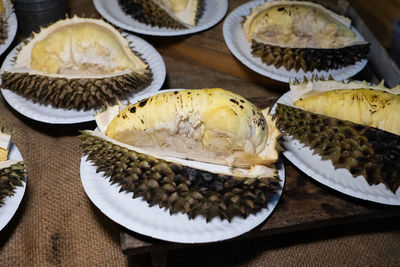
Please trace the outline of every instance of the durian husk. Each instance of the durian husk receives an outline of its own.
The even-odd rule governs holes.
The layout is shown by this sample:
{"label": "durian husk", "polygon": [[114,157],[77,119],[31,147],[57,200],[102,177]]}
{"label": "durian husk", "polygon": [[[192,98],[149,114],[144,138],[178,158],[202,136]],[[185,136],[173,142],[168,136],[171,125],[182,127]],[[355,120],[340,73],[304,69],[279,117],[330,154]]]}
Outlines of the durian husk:
{"label": "durian husk", "polygon": [[194,20],[194,24],[189,24],[184,22],[172,14],[159,4],[152,0],[118,0],[119,4],[126,14],[130,15],[133,18],[138,21],[148,25],[162,27],[160,28],[181,29],[187,29],[188,27],[197,25],[198,22],[203,13],[204,9],[204,0],[196,0],[197,2]]}
{"label": "durian husk", "polygon": [[140,152],[132,147],[118,142],[109,138],[102,133],[98,133],[91,131],[83,131],[80,137],[82,143],[83,153],[87,155],[87,159],[95,164],[98,172],[104,172],[104,176],[110,177],[110,181],[121,185],[121,191],[133,192],[133,198],[141,197],[151,206],[157,205],[161,208],[167,207],[170,214],[183,213],[188,215],[190,219],[202,214],[208,222],[216,216],[231,221],[234,216],[240,216],[245,218],[250,214],[255,213],[266,206],[272,195],[280,188],[279,180],[276,170],[274,175],[259,178],[232,175],[227,173],[213,173],[206,170],[202,170],[180,164],[178,161],[170,161]]}
{"label": "durian husk", "polygon": [[259,42],[253,39],[251,47],[251,52],[253,56],[261,58],[262,62],[268,65],[272,65],[278,68],[283,67],[288,71],[293,69],[296,71],[302,70],[305,72],[316,70],[321,71],[326,71],[332,69],[337,69],[352,65],[362,60],[367,59],[369,52],[369,48],[370,44],[361,44],[335,49],[302,48],[293,48],[270,45]]}
{"label": "durian husk", "polygon": [[395,194],[400,184],[400,136],[375,128],[361,125],[348,121],[317,114],[281,104],[278,104],[276,111],[278,126],[284,134],[289,134],[313,150],[324,159],[330,160],[335,168],[346,168],[354,177],[363,176],[369,185],[383,184]]}
{"label": "durian husk", "polygon": [[[7,69],[3,69],[1,75],[2,87],[12,91],[33,101],[34,102],[59,108],[83,110],[96,109],[109,105],[114,105],[118,99],[123,100],[128,96],[141,90],[151,84],[153,77],[151,70],[148,65],[139,53],[133,50],[127,39],[115,28],[102,20],[75,17],[58,21],[36,33],[20,47],[14,61],[14,68]],[[32,70],[29,68],[31,60],[30,55],[36,41],[43,40],[46,36],[62,28],[86,23],[91,24],[103,29],[115,37],[120,43],[123,49],[129,49],[129,57],[133,58],[138,66],[138,70],[132,69],[128,69],[124,71],[113,74],[97,75],[93,76],[74,74],[76,75],[66,75],[54,73],[47,73],[43,71]]]}
{"label": "durian husk", "polygon": [[17,186],[23,186],[22,181],[26,181],[26,175],[25,166],[23,161],[8,160],[0,163],[0,207],[4,205],[4,201],[6,197],[9,197],[14,195],[15,190]]}
{"label": "durian husk", "polygon": [[122,74],[121,75],[101,78],[61,78],[23,72],[13,72],[5,71],[1,74],[2,86],[37,103],[48,105],[58,108],[84,110],[95,109],[110,105],[116,104],[118,100],[122,100],[133,93],[138,92],[149,85],[152,80],[152,73],[148,67],[143,75],[134,72]]}

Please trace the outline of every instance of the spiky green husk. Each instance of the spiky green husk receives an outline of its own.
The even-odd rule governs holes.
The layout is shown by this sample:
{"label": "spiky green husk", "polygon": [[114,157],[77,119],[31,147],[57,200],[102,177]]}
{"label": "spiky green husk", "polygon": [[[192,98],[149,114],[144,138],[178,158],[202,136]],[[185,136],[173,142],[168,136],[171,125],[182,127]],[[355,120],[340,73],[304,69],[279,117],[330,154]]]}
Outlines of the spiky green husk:
{"label": "spiky green husk", "polygon": [[150,0],[118,0],[119,3],[124,12],[132,17],[137,20],[148,25],[176,29],[186,29],[187,27],[183,24],[175,19],[166,11],[157,4]]}
{"label": "spiky green husk", "polygon": [[3,18],[0,18],[0,44],[3,44],[7,38],[8,34],[7,27],[7,22],[5,17],[1,17]]}
{"label": "spiky green husk", "polygon": [[245,218],[249,215],[265,208],[271,196],[280,187],[278,176],[258,179],[253,178],[237,179],[232,176],[211,173],[169,162],[136,152],[112,143],[100,137],[92,135],[90,131],[83,131],[80,137],[84,154],[88,154],[88,160],[92,161],[97,167],[98,172],[103,171],[105,176],[109,177],[112,183],[119,183],[122,191],[133,192],[133,198],[142,197],[151,206],[157,205],[161,208],[167,207],[172,215],[179,212],[187,214],[192,219],[201,213],[208,221],[217,216],[230,221],[235,216],[241,216]]}
{"label": "spiky green husk", "polygon": [[347,168],[354,177],[361,175],[365,178],[369,185],[374,185],[382,183],[394,193],[400,185],[400,136],[375,128],[370,127],[313,113],[281,104],[278,104],[276,111],[278,118],[278,126],[283,132],[291,135],[312,149],[324,159],[330,159],[336,168]]}
{"label": "spiky green husk", "polygon": [[282,65],[287,70],[293,69],[297,71],[301,69],[305,72],[314,70],[325,71],[332,69],[337,69],[355,64],[357,62],[367,58],[370,44],[364,44],[356,45],[335,49],[302,48],[294,48],[275,46],[262,43],[253,39],[252,42],[251,48],[253,56],[260,57],[263,62],[268,65],[272,65],[279,69]]}
{"label": "spiky green husk", "polygon": [[38,74],[32,74],[25,72],[12,72],[4,71],[1,75],[2,83],[2,87],[6,88],[35,102],[43,104],[47,104],[57,108],[75,109],[82,110],[96,109],[108,105],[112,105],[116,104],[117,100],[122,100],[127,95],[140,90],[148,86],[152,80],[152,73],[148,67],[143,75],[133,72],[123,74],[115,76],[100,78],[62,78],[54,77]]}
{"label": "spiky green husk", "polygon": [[25,176],[25,169],[24,162],[20,161],[8,167],[0,169],[0,207],[4,204],[4,200],[6,197],[14,195],[14,191],[17,186],[23,186],[22,180],[23,181],[25,181],[26,177]]}

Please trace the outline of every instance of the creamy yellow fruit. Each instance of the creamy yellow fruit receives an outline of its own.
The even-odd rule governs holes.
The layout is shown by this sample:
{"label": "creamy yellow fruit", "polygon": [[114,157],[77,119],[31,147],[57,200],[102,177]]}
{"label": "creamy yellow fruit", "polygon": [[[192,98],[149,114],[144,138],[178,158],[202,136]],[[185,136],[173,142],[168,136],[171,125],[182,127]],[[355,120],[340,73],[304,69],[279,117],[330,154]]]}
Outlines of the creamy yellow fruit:
{"label": "creamy yellow fruit", "polygon": [[11,139],[11,135],[8,131],[3,129],[3,127],[1,127],[0,132],[0,162],[5,161],[8,159],[8,152],[9,146]]}
{"label": "creamy yellow fruit", "polygon": [[175,12],[181,12],[185,10],[187,6],[188,2],[188,0],[161,0],[161,3],[167,7],[171,9]]}
{"label": "creamy yellow fruit", "polygon": [[314,3],[304,2],[275,1],[265,4],[254,11],[245,21],[243,29],[249,41],[252,39],[273,45],[284,47],[301,48],[338,48],[355,44],[362,42],[349,28],[347,24],[343,24],[342,21],[347,22],[344,17],[339,16]]}
{"label": "creamy yellow fruit", "polygon": [[196,23],[196,15],[198,11],[198,0],[155,0],[168,11],[180,20],[185,23],[194,26]]}
{"label": "creamy yellow fruit", "polygon": [[114,118],[108,126],[106,135],[118,141],[134,146],[144,148],[155,153],[184,158],[233,166],[242,166],[246,167],[257,164],[268,164],[277,160],[276,139],[280,134],[271,118],[264,112],[239,95],[222,89],[182,90],[159,94],[127,107]]}
{"label": "creamy yellow fruit", "polygon": [[7,160],[8,156],[8,150],[4,149],[5,148],[0,148],[0,162],[5,161]]}
{"label": "creamy yellow fruit", "polygon": [[91,23],[82,23],[71,26],[65,26],[55,32],[51,33],[42,40],[37,42],[32,49],[30,69],[41,71],[48,73],[67,74],[77,74],[81,73],[90,74],[114,74],[129,69],[135,69],[135,64],[125,49],[121,45],[111,32]]}
{"label": "creamy yellow fruit", "polygon": [[395,134],[400,135],[400,125],[399,121],[400,107],[400,95],[392,94],[381,90],[363,89],[345,89],[341,90],[334,90],[317,94],[312,96],[301,98],[293,103],[294,105],[305,110],[320,114],[354,122],[360,124],[366,125],[381,129]]}

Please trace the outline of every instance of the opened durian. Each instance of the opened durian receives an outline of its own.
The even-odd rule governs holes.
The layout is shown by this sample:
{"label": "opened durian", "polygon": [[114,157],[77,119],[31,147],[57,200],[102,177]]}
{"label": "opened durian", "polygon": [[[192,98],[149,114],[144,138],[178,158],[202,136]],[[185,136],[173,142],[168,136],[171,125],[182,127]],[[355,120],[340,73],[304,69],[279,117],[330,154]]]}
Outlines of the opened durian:
{"label": "opened durian", "polygon": [[0,208],[4,203],[4,198],[14,195],[14,191],[17,186],[23,186],[22,181],[26,180],[25,179],[25,167],[23,161],[13,160],[12,159],[8,160],[8,155],[9,147],[11,139],[11,131],[9,128],[2,126],[0,129]]}
{"label": "opened durian", "polygon": [[8,27],[7,23],[7,19],[5,6],[5,2],[3,2],[7,0],[0,0],[0,44],[3,44],[7,38],[8,34],[7,27]]}
{"label": "opened durian", "polygon": [[291,84],[291,91],[294,103],[299,108],[295,108],[278,104],[277,113],[279,117],[279,129],[293,136],[311,148],[325,159],[330,159],[336,168],[346,168],[355,176],[362,175],[370,185],[384,183],[394,194],[400,185],[400,133],[399,120],[400,104],[399,87],[388,89],[381,84],[373,87],[365,82],[350,82],[346,83],[333,81],[311,80],[300,83]]}
{"label": "opened durian", "polygon": [[[207,221],[217,216],[230,220],[237,215],[245,217],[265,207],[273,193],[280,187],[276,169],[274,163],[278,160],[277,141],[280,134],[267,110],[262,111],[240,96],[222,89],[201,89],[197,90],[183,90],[166,92],[153,96],[121,109],[113,107],[95,117],[101,132],[84,131],[81,136],[83,150],[90,160],[114,182],[121,184],[121,190],[134,192],[134,197],[143,197],[151,206],[156,205],[168,208],[171,214],[179,212],[188,214],[189,218],[193,218],[200,214],[206,217]],[[198,161],[204,162],[198,166]]]}
{"label": "opened durian", "polygon": [[117,99],[122,99],[128,94],[136,92],[149,85],[152,79],[152,74],[149,67],[137,53],[131,49],[127,39],[118,31],[109,24],[101,20],[75,17],[71,19],[62,20],[43,29],[21,48],[16,56],[13,68],[2,70],[2,87],[13,91],[36,102],[44,104],[49,104],[57,108],[85,110],[96,108],[116,103]]}
{"label": "opened durian", "polygon": [[196,26],[204,10],[204,0],[118,0],[121,7],[128,15],[139,21],[148,25],[161,27],[161,28],[184,29],[189,27]]}
{"label": "opened durian", "polygon": [[246,16],[242,24],[243,31],[247,39],[251,44],[252,55],[260,58],[266,65],[273,65],[278,68],[282,66],[287,70],[306,71],[337,69],[350,65],[367,58],[369,51],[369,44],[358,38],[351,28],[351,22],[348,18],[338,15],[318,4],[304,1],[268,1],[251,11],[250,15]]}

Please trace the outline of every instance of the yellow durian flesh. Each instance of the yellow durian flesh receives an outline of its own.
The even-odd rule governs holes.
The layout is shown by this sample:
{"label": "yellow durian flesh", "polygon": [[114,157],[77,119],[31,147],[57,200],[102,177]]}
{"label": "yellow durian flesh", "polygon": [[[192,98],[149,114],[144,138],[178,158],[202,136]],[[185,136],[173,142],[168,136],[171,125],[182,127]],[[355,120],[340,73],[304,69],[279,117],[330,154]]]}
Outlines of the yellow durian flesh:
{"label": "yellow durian flesh", "polygon": [[295,1],[274,1],[272,2],[267,2],[253,11],[246,19],[243,25],[243,29],[248,41],[255,40],[271,45],[283,47],[300,48],[339,48],[356,44],[364,43],[354,33],[349,27],[351,22],[346,18],[336,14],[315,3]]}
{"label": "yellow durian flesh", "polygon": [[241,96],[222,89],[188,90],[175,91],[159,94],[129,106],[116,116],[107,127],[106,135],[116,140],[133,146],[142,148],[154,154],[191,159],[206,162],[238,167],[249,167],[259,164],[268,165],[275,162],[278,156],[276,149],[276,140],[280,133],[271,118],[266,118],[260,110]]}
{"label": "yellow durian flesh", "polygon": [[169,12],[184,23],[192,26],[196,25],[196,14],[198,11],[198,4],[199,0],[156,0],[156,2],[157,2],[161,5]]}
{"label": "yellow durian flesh", "polygon": [[398,120],[400,112],[400,95],[392,94],[382,90],[366,89],[361,88],[357,89],[338,89],[320,93],[301,98],[294,102],[294,105],[305,110],[344,120],[352,121],[352,122],[377,128],[399,135],[400,135],[400,124]]}
{"label": "yellow durian flesh", "polygon": [[0,162],[5,161],[8,159],[9,146],[10,144],[11,139],[11,135],[7,130],[6,132],[3,128],[3,126],[0,131]]}
{"label": "yellow durian flesh", "polygon": [[185,10],[188,4],[188,0],[161,0],[161,2],[165,3],[167,6],[168,4],[170,5],[172,10],[176,13],[177,12],[181,12]]}
{"label": "yellow durian flesh", "polygon": [[147,65],[138,57],[132,51],[127,40],[115,29],[110,25],[101,20],[73,17],[75,18],[60,21],[44,29],[32,39],[27,45],[22,48],[17,57],[15,65],[15,69],[27,68],[27,69],[45,73],[51,75],[69,75],[81,77],[106,76],[114,75],[122,72],[135,70],[139,73],[143,72]]}
{"label": "yellow durian flesh", "polygon": [[8,159],[8,150],[3,148],[0,148],[0,162],[5,161]]}

